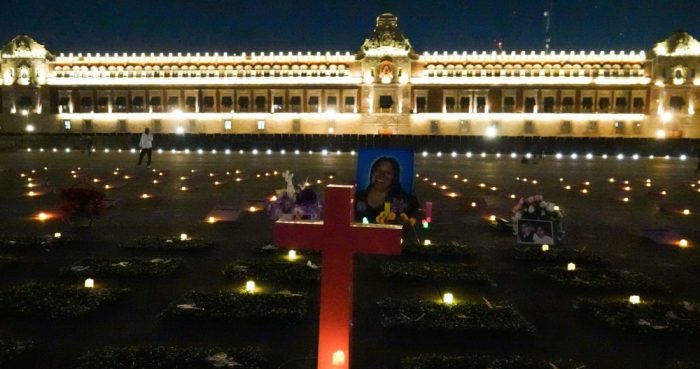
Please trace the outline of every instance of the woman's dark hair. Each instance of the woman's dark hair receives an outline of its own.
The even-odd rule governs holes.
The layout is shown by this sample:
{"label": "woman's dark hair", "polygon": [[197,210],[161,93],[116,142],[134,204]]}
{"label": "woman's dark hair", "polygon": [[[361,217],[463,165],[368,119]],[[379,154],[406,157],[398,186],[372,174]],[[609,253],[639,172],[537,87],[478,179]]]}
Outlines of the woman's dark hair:
{"label": "woman's dark hair", "polygon": [[370,172],[370,182],[368,185],[368,189],[372,185],[371,180],[372,175],[381,163],[386,162],[390,164],[394,170],[394,174],[391,185],[389,190],[388,195],[393,197],[398,196],[403,196],[407,194],[403,189],[400,182],[400,166],[398,162],[395,158],[391,157],[384,156],[377,159],[372,165]]}

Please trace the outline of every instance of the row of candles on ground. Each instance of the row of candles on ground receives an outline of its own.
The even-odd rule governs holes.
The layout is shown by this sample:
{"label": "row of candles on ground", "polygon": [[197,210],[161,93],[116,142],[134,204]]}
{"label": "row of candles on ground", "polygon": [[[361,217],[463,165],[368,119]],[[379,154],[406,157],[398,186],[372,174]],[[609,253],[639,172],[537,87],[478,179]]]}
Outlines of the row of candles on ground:
{"label": "row of candles on ground", "polygon": [[[221,153],[229,155],[235,151],[230,149],[220,150],[213,149],[209,150],[200,149],[194,150],[187,148],[183,150],[169,149],[171,150],[157,149],[157,153],[169,152],[173,154],[181,153],[188,154],[195,152],[200,155],[209,152],[213,154]],[[467,151],[464,155],[464,157],[470,158],[476,155],[484,159],[490,155],[500,158],[505,155],[499,152],[494,154],[490,154],[483,152],[477,154]],[[120,153],[126,150],[120,149],[113,150],[109,148],[104,148],[101,152],[108,153],[114,151]],[[521,156],[516,152],[512,152],[506,155],[513,159],[517,159]],[[579,159],[580,155],[577,153],[570,153],[568,157],[574,160]],[[26,148],[27,153],[35,150],[41,152],[47,151],[49,149],[40,148],[38,149]],[[613,156],[618,160],[624,160],[627,156],[621,153]],[[588,160],[594,159],[596,155],[592,153],[588,153],[583,156]],[[564,159],[567,155],[561,153],[557,153],[553,156],[557,159]],[[324,149],[317,152],[324,156],[329,155],[331,151]],[[638,154],[633,154],[629,157],[634,160],[639,160],[642,156]],[[460,156],[461,154],[453,150],[449,155],[453,158]],[[678,157],[682,162],[688,159],[687,155],[682,154]],[[261,151],[257,149],[253,149],[249,152],[254,155],[258,155]],[[422,157],[428,157],[430,154],[427,150],[420,153]],[[440,151],[433,154],[440,159],[444,154]],[[278,154],[285,155],[289,152],[285,149],[281,149]],[[132,154],[139,153],[134,147],[128,150]],[[264,151],[268,155],[275,153],[271,148]],[[603,154],[599,156],[603,159],[609,159],[609,154]],[[295,155],[301,154],[299,148],[292,151]],[[525,153],[524,156],[529,159],[533,157],[531,153]],[[67,153],[72,152],[71,148],[66,148],[62,150]],[[62,151],[56,148],[53,148],[48,151],[54,152]],[[336,150],[335,155],[341,155],[344,151]],[[662,157],[667,160],[671,159],[671,155],[666,155]],[[350,150],[349,155],[356,155],[355,150]],[[648,155],[648,159],[655,159],[656,155]],[[242,154],[247,152],[241,149],[237,153]],[[315,152],[308,149],[307,153],[311,155]],[[94,153],[99,151],[93,148]]]}

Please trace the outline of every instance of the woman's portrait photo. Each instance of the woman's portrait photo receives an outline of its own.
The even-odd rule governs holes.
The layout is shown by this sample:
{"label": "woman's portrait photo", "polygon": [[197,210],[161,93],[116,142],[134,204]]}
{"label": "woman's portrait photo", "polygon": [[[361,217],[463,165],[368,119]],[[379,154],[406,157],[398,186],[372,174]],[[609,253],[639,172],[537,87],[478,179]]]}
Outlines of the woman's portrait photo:
{"label": "woman's portrait photo", "polygon": [[384,223],[403,224],[416,219],[419,207],[418,201],[413,194],[413,153],[409,150],[369,149],[361,151],[358,160],[358,167],[357,190],[355,196],[355,220],[360,222],[365,219],[371,223]]}

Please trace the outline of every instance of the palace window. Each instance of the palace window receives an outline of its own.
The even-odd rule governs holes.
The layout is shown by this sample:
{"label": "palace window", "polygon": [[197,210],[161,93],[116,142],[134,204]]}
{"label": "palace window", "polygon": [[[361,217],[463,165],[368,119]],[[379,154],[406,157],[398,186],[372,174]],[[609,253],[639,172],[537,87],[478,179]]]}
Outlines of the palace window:
{"label": "palace window", "polygon": [[144,97],[140,96],[135,96],[137,97],[133,97],[132,102],[131,111],[134,112],[143,112],[144,110]]}
{"label": "palace window", "polygon": [[261,131],[265,130],[265,120],[258,120],[257,123],[257,130]]}
{"label": "palace window", "polygon": [[83,120],[83,131],[86,132],[92,132],[93,130],[93,124],[92,120]]}
{"label": "palace window", "polygon": [[616,121],[614,124],[615,135],[616,134],[620,134],[620,135],[624,134],[625,129],[625,125],[623,121]]}
{"label": "palace window", "polygon": [[533,113],[536,105],[536,101],[535,97],[526,97],[525,99],[524,108],[524,112],[527,113]]}
{"label": "palace window", "polygon": [[273,98],[273,102],[272,111],[275,112],[281,112],[284,110],[284,106],[283,97],[281,96],[274,96]]}
{"label": "palace window", "polygon": [[503,112],[510,113],[514,112],[515,106],[515,98],[512,96],[505,96],[503,100]]}
{"label": "palace window", "polygon": [[127,110],[127,100],[125,96],[119,96],[115,98],[115,103],[113,109],[113,111],[118,112],[126,112]]}
{"label": "palace window", "polygon": [[426,111],[427,100],[426,97],[417,97],[416,100],[416,112],[418,113],[422,113]]}
{"label": "palace window", "polygon": [[337,96],[328,96],[326,102],[326,111],[329,112],[337,112]]}
{"label": "palace window", "polygon": [[633,100],[633,112],[636,113],[642,113],[644,108],[645,103],[644,102],[644,98],[640,97],[634,97]]}
{"label": "palace window", "polygon": [[574,98],[572,97],[563,97],[562,102],[562,112],[565,113],[572,113],[574,110]]}
{"label": "palace window", "polygon": [[167,100],[168,109],[171,111],[178,109],[179,109],[179,97],[175,96],[169,96]]}
{"label": "palace window", "polygon": [[433,134],[438,134],[439,132],[439,123],[441,123],[437,120],[433,120],[431,121],[430,122],[430,133]]}
{"label": "palace window", "polygon": [[583,97],[582,99],[581,108],[582,112],[590,113],[593,109],[593,98],[591,97]]}
{"label": "palace window", "polygon": [[187,96],[185,100],[185,103],[186,111],[191,112],[197,111],[196,110],[196,97],[194,96]]}
{"label": "palace window", "polygon": [[562,121],[561,124],[560,129],[560,133],[563,134],[571,134],[572,132],[572,122],[570,121]]}
{"label": "palace window", "polygon": [[224,122],[224,130],[226,130],[228,131],[232,129],[232,120],[230,119],[225,119]]}
{"label": "palace window", "polygon": [[671,96],[669,101],[669,105],[673,110],[678,112],[682,111],[686,104],[684,98],[680,96]]}
{"label": "palace window", "polygon": [[476,100],[476,112],[478,113],[482,113],[486,112],[486,97],[482,97],[484,96],[480,97],[477,97]]}
{"label": "palace window", "polygon": [[70,102],[70,101],[69,97],[65,96],[61,96],[63,97],[60,97],[58,106],[59,108],[59,112],[69,112],[70,110],[69,106]]}
{"label": "palace window", "polygon": [[618,113],[624,113],[627,109],[627,99],[624,97],[616,97],[615,102],[615,112]]}
{"label": "palace window", "polygon": [[210,112],[214,111],[214,96],[204,96],[202,100],[202,103],[201,110],[206,112]]}
{"label": "palace window", "polygon": [[460,98],[460,111],[463,112],[469,112],[470,110],[470,97],[464,97],[464,96]]}
{"label": "palace window", "polygon": [[301,107],[301,97],[299,96],[291,96],[289,102],[290,106],[290,110],[293,112],[301,112],[302,108]]}
{"label": "palace window", "polygon": [[162,106],[161,97],[157,96],[152,96],[149,101],[149,105],[153,112],[162,112]]}
{"label": "palace window", "polygon": [[63,126],[64,130],[71,130],[71,121],[69,120],[63,120]]}
{"label": "palace window", "polygon": [[105,96],[101,96],[103,97],[98,97],[96,107],[96,111],[99,112],[107,112],[108,110],[109,98]]}
{"label": "palace window", "polygon": [[524,133],[527,134],[533,134],[534,132],[534,123],[532,120],[528,120],[524,122]]}
{"label": "palace window", "polygon": [[470,121],[468,120],[460,120],[459,123],[459,132],[462,133],[469,133],[470,131]]}
{"label": "palace window", "polygon": [[221,106],[222,110],[229,111],[233,109],[233,97],[231,96],[223,96],[221,99]]}
{"label": "palace window", "polygon": [[554,97],[549,96],[543,98],[543,112],[546,113],[553,113],[554,111],[554,107],[555,103],[554,101]]}
{"label": "palace window", "polygon": [[636,134],[641,134],[642,128],[642,123],[640,122],[634,122],[633,125],[633,133]]}
{"label": "palace window", "polygon": [[92,98],[90,97],[81,97],[80,102],[81,112],[85,113],[92,112],[93,107],[92,106]]}
{"label": "palace window", "polygon": [[239,96],[238,101],[238,111],[241,112],[248,112],[249,110],[249,104],[250,104],[248,96]]}
{"label": "palace window", "polygon": [[590,133],[597,133],[598,129],[598,122],[596,121],[589,121],[588,123],[587,132]]}
{"label": "palace window", "polygon": [[266,97],[264,96],[256,96],[254,101],[255,107],[256,112],[266,112]]}
{"label": "palace window", "polygon": [[308,108],[309,112],[318,112],[319,108],[319,96],[310,96],[308,100]]}
{"label": "palace window", "polygon": [[390,112],[393,105],[393,100],[392,96],[388,95],[383,95],[379,96],[379,107],[381,110],[381,112]]}
{"label": "palace window", "polygon": [[344,100],[345,106],[345,112],[354,112],[355,108],[355,97],[353,96],[346,96]]}
{"label": "palace window", "polygon": [[454,97],[446,97],[445,100],[445,108],[446,112],[454,112],[455,110],[456,101]]}
{"label": "palace window", "polygon": [[610,105],[610,99],[607,97],[600,97],[598,101],[598,111],[601,112],[608,112]]}

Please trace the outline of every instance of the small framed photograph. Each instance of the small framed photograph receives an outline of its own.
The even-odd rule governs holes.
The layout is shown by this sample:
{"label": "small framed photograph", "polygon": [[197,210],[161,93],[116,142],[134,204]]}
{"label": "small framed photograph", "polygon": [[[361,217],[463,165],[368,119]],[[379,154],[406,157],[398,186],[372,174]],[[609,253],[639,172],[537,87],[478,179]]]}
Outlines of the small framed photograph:
{"label": "small framed photograph", "polygon": [[553,224],[551,221],[539,220],[534,220],[520,219],[518,221],[517,244],[527,244],[540,245],[545,244],[550,245],[554,245],[555,242],[553,236]]}

